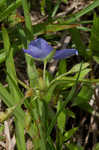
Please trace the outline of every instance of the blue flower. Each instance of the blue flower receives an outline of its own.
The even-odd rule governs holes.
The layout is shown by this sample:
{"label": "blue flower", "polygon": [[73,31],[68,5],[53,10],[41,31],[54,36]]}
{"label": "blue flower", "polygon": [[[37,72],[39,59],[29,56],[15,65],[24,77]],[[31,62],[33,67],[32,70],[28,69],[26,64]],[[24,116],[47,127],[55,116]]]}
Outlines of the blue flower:
{"label": "blue flower", "polygon": [[[28,49],[23,49],[25,53],[27,53],[33,57],[33,58],[38,59],[44,59],[53,51],[53,47],[47,43],[44,39],[40,38],[37,39],[32,41],[31,41],[28,47]],[[70,57],[74,55],[78,55],[78,51],[74,49],[64,49],[62,50],[56,50],[55,54],[53,56],[54,59],[64,59]]]}

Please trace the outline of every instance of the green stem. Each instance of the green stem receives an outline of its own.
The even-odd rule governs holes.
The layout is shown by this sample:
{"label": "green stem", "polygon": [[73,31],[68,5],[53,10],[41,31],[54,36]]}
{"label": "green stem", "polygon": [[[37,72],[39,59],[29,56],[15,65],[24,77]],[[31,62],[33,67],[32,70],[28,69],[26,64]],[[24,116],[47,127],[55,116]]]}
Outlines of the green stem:
{"label": "green stem", "polygon": [[47,61],[45,59],[44,64],[43,75],[43,79],[45,82],[45,78],[46,74],[45,76],[46,72]]}
{"label": "green stem", "polygon": [[26,89],[30,89],[30,87],[25,84],[25,83],[18,79],[17,78],[17,82]]}

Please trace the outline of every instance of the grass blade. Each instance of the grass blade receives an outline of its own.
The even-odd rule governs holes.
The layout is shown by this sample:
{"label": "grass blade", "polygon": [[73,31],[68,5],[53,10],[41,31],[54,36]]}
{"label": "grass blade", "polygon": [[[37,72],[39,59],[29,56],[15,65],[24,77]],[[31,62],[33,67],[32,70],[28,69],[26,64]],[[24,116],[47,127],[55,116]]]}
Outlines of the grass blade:
{"label": "grass blade", "polygon": [[61,0],[57,0],[57,4],[56,4],[52,14],[52,17],[54,17],[61,3]]}
{"label": "grass blade", "polygon": [[[79,54],[83,54],[81,55],[86,56],[86,47],[81,39],[80,33],[78,29],[74,28],[70,29],[69,31],[72,37],[72,39],[74,42],[78,51],[79,51]],[[76,35],[76,36],[75,37],[75,35]]]}
{"label": "grass blade", "polygon": [[24,12],[25,20],[25,24],[27,32],[27,39],[29,40],[33,39],[33,35],[32,24],[29,12],[29,9],[27,0],[22,0],[22,4]]}
{"label": "grass blade", "polygon": [[18,118],[16,118],[15,123],[15,127],[16,127],[15,131],[16,137],[16,141],[18,150],[26,150],[26,147],[24,133],[24,125],[22,119],[21,120],[18,116]]}
{"label": "grass blade", "polygon": [[79,12],[75,14],[69,19],[66,21],[64,21],[68,24],[72,23],[73,22],[77,21],[77,19],[91,11],[95,8],[99,6],[99,0],[95,0],[94,2],[87,7],[83,9]]}
{"label": "grass blade", "polygon": [[8,8],[3,11],[0,15],[0,22],[1,22],[9,16],[14,10],[20,6],[21,6],[21,0],[17,0],[14,2],[12,2],[12,4],[8,6]]}
{"label": "grass blade", "polygon": [[99,17],[95,15],[94,14],[93,26],[91,32],[91,38],[89,46],[90,50],[89,54],[92,58],[93,54],[94,56],[98,56],[99,58]]}
{"label": "grass blade", "polygon": [[[6,64],[7,74],[8,72],[7,79],[9,88],[11,96],[12,96],[14,100],[14,104],[18,103],[22,98],[19,91],[21,90],[18,88],[18,87],[16,74],[14,62],[13,57],[13,49],[11,47],[9,37],[6,29],[3,27],[2,31],[4,43],[4,48],[5,48],[7,52]],[[26,150],[26,147],[24,133],[24,115],[21,119],[20,116],[16,116],[16,120],[15,122],[17,135],[16,133],[17,138],[16,136],[17,142],[17,146],[18,150]],[[16,108],[18,109],[21,114],[21,110],[22,111],[20,107]],[[20,90],[17,90],[15,89],[19,89]]]}
{"label": "grass blade", "polygon": [[82,66],[82,62],[79,70],[79,73],[74,86],[72,88],[68,96],[63,104],[58,112],[57,112],[50,125],[47,132],[47,139],[49,137],[54,126],[57,119],[57,118],[62,111],[66,106],[71,99],[72,99],[75,94],[76,88],[80,74]]}

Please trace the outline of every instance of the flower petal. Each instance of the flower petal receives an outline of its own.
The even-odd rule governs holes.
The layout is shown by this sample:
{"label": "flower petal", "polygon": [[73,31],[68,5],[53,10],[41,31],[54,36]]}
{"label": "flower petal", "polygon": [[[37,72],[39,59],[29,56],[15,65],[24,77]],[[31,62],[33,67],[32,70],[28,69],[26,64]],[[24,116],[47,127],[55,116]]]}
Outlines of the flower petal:
{"label": "flower petal", "polygon": [[25,53],[27,53],[33,57],[36,58],[40,58],[43,59],[44,58],[49,54],[42,51],[42,50],[37,48],[37,47],[32,46],[32,48],[30,49],[25,50],[27,49],[23,49]]}
{"label": "flower petal", "polygon": [[65,49],[61,50],[57,50],[53,58],[56,59],[63,59],[68,58],[74,55],[78,55],[78,51],[74,49]]}
{"label": "flower petal", "polygon": [[29,49],[34,52],[34,47],[37,47],[41,52],[42,50],[42,52],[46,57],[53,49],[53,47],[47,43],[44,39],[40,38],[37,39],[32,41],[31,41],[28,47],[28,49]]}

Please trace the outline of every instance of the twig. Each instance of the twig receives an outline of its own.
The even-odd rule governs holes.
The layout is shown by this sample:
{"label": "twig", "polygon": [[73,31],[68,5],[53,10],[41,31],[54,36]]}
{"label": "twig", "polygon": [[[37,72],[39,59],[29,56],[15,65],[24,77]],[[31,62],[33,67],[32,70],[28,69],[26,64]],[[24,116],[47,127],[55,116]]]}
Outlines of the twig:
{"label": "twig", "polygon": [[4,124],[5,128],[4,132],[6,137],[6,150],[14,150],[12,148],[12,144],[10,135],[9,126],[7,121],[5,121]]}
{"label": "twig", "polygon": [[5,143],[0,141],[0,146],[2,146],[3,148],[7,148],[6,147]]}

